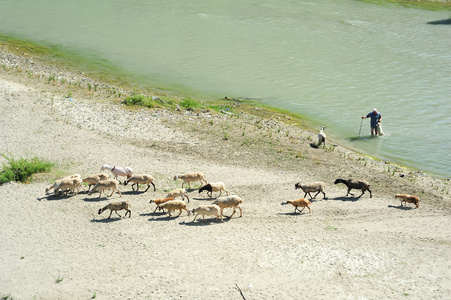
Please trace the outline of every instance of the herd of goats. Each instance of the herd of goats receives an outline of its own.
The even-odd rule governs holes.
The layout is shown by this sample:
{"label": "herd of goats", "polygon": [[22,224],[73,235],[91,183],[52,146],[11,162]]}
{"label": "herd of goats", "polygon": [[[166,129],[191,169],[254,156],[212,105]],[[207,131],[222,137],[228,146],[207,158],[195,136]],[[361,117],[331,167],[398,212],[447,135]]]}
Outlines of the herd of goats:
{"label": "herd of goats", "polygon": [[[240,211],[240,218],[244,214],[240,205],[243,201],[238,195],[229,195],[224,183],[220,182],[214,183],[208,183],[205,179],[205,175],[201,172],[194,172],[174,176],[174,180],[183,179],[182,188],[171,191],[163,198],[149,201],[156,204],[155,210],[166,211],[171,218],[172,211],[179,210],[179,217],[184,209],[188,215],[195,214],[193,221],[200,215],[204,218],[207,216],[214,216],[223,222],[223,210],[226,208],[233,208],[233,213],[226,218],[230,218],[235,214],[237,207]],[[62,193],[66,194],[71,191],[76,195],[80,189],[84,189],[83,183],[88,184],[88,195],[92,195],[93,192],[99,191],[99,199],[103,193],[108,196],[112,196],[115,191],[121,196],[118,186],[121,182],[118,179],[119,175],[127,178],[124,182],[124,187],[130,183],[133,191],[138,191],[140,184],[147,185],[145,192],[152,186],[155,192],[156,190],[153,177],[147,174],[133,175],[133,170],[129,167],[112,166],[105,164],[101,166],[101,172],[106,169],[110,170],[115,179],[110,179],[108,174],[104,172],[84,178],[77,174],[73,175],[57,180],[50,186],[45,189],[47,194],[52,188],[55,194]],[[310,213],[311,211],[310,206],[311,202],[305,198],[308,194],[312,200],[321,192],[325,198],[325,182],[310,182],[305,184],[299,183],[295,183],[295,189],[300,189],[305,193],[303,198],[286,202],[281,204],[290,204],[294,206],[294,213],[301,212],[307,207]],[[206,191],[208,196],[212,199],[215,192],[220,192],[215,201],[208,205],[201,205],[191,210],[186,209],[186,203],[189,203],[189,198],[187,192],[183,187],[186,182],[191,189],[190,184],[194,182],[200,182],[199,193]],[[361,196],[368,190],[371,199],[372,195],[369,183],[364,180],[351,180],[337,179],[334,184],[342,183],[346,185],[348,189],[346,195],[353,195],[350,190],[355,189],[361,190]],[[131,217],[130,203],[127,201],[120,201],[118,202],[112,202],[99,210],[98,214],[102,213],[106,210],[110,210],[109,219],[113,211],[120,217],[118,211],[122,210],[126,210],[125,216]],[[400,194],[396,194],[395,198],[400,198],[402,207],[404,201],[407,206],[407,202],[415,204],[417,209],[419,206],[419,197],[412,195]],[[104,190],[112,190],[111,194],[107,195]],[[223,191],[227,196],[220,197]],[[180,196],[183,200],[175,200]],[[312,197],[311,193],[317,193]],[[185,203],[185,197],[188,201]]]}

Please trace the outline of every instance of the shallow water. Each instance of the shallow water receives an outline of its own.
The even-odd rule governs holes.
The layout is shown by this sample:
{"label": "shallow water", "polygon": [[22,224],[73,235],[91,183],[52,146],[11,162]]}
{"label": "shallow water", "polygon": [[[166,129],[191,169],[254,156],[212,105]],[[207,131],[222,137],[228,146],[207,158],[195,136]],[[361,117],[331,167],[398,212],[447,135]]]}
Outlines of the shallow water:
{"label": "shallow water", "polygon": [[[325,126],[328,136],[355,150],[447,177],[451,177],[451,135],[449,131],[451,123],[451,25],[429,25],[428,22],[449,18],[449,12],[436,12],[392,6],[382,6],[348,0],[298,1],[270,0],[263,2],[229,0],[157,1],[103,0],[94,1],[16,0],[3,0],[0,12],[0,31],[19,35],[38,41],[44,41],[62,45],[81,52],[94,53],[138,75],[148,77],[150,85],[203,95],[215,99],[223,96],[256,98],[268,104],[302,114]],[[376,106],[382,114],[385,137],[369,138],[369,120],[361,121],[361,116],[370,112]],[[361,138],[357,138],[362,124]]]}

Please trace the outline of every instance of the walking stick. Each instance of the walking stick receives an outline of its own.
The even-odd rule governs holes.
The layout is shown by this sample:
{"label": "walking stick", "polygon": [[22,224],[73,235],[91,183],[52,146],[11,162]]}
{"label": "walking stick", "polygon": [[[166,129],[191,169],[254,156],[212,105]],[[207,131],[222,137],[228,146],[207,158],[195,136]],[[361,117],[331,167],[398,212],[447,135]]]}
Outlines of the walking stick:
{"label": "walking stick", "polygon": [[362,125],[363,121],[363,117],[361,120],[360,130],[359,131],[359,135],[360,137]]}

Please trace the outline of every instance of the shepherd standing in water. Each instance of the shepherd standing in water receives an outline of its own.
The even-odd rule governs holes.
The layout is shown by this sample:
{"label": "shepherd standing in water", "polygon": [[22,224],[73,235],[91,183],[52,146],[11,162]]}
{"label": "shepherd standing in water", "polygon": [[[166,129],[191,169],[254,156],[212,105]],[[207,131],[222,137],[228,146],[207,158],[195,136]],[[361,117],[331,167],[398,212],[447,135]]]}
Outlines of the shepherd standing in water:
{"label": "shepherd standing in water", "polygon": [[381,121],[382,117],[380,111],[379,113],[375,107],[372,112],[365,116],[362,116],[362,119],[369,118],[371,118],[370,127],[371,125],[371,134],[372,136],[377,135],[381,134],[380,133],[378,129],[378,124],[382,122]]}

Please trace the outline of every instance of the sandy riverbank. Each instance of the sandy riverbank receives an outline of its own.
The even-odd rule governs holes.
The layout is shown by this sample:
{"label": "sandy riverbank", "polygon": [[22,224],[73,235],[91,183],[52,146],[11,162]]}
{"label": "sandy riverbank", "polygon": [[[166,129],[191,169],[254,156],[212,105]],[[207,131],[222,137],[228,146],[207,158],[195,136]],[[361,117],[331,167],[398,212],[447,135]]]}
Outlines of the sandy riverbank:
{"label": "sandy riverbank", "polygon": [[[157,192],[135,193],[129,187],[120,186],[123,196],[101,197],[85,194],[63,196],[45,195],[45,187],[55,179],[44,176],[30,184],[7,183],[0,186],[0,196],[4,209],[0,224],[1,247],[0,262],[0,296],[25,299],[243,299],[234,284],[239,286],[247,299],[447,299],[451,293],[451,248],[450,201],[448,181],[372,160],[337,146],[326,150],[309,147],[316,138],[316,132],[303,131],[283,123],[278,118],[264,119],[248,115],[227,115],[208,112],[126,109],[121,104],[108,101],[100,92],[66,97],[68,91],[41,79],[58,71],[23,58],[1,52],[0,95],[1,153],[9,152],[16,155],[33,154],[56,162],[62,175],[78,173],[84,176],[98,172],[103,163],[132,166],[136,173],[151,173],[155,178]],[[172,217],[156,212],[148,200],[162,197],[170,190],[180,187],[181,182],[172,180],[173,174],[202,170],[210,182],[223,181],[231,192],[243,198],[244,217],[235,216],[223,223],[208,219],[192,222],[193,216]],[[281,202],[302,197],[304,193],[294,190],[295,182],[325,181],[327,197],[312,200],[312,213],[294,214],[291,206],[282,206]],[[367,179],[372,185],[373,198],[366,194],[360,198],[346,197],[346,187],[332,183],[339,177]],[[99,208],[114,200],[129,200],[132,205],[132,218],[123,219],[96,214]],[[401,207],[394,193],[418,194],[421,199],[420,208]],[[189,208],[210,202],[207,196],[191,189]],[[75,77],[89,81],[81,76],[62,72],[60,76]]]}

